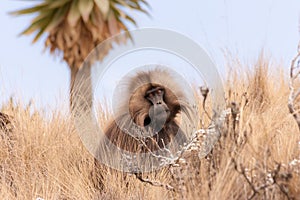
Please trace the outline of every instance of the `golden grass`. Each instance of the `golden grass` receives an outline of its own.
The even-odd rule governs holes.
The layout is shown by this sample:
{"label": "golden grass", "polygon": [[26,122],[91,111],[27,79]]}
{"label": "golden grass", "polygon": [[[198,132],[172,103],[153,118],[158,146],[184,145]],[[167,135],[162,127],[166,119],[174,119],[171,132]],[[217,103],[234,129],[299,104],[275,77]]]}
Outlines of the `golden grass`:
{"label": "golden grass", "polygon": [[[7,104],[1,110],[13,117],[15,126],[12,137],[8,137],[1,131],[0,150],[0,199],[35,199],[39,197],[46,199],[251,199],[300,199],[300,160],[299,130],[287,107],[288,87],[284,74],[277,71],[270,71],[272,67],[268,60],[260,58],[255,65],[246,70],[238,72],[236,61],[230,63],[232,70],[225,85],[228,108],[234,101],[240,109],[238,122],[233,122],[233,117],[229,115],[223,131],[223,136],[212,152],[205,158],[200,160],[196,153],[187,159],[187,163],[176,167],[165,168],[157,172],[145,174],[143,176],[157,182],[170,185],[176,189],[171,190],[141,182],[133,175],[123,174],[99,165],[95,168],[94,159],[83,146],[70,119],[62,113],[54,111],[51,119],[47,119],[35,111],[24,109],[17,105]],[[237,123],[234,131],[232,123]]]}

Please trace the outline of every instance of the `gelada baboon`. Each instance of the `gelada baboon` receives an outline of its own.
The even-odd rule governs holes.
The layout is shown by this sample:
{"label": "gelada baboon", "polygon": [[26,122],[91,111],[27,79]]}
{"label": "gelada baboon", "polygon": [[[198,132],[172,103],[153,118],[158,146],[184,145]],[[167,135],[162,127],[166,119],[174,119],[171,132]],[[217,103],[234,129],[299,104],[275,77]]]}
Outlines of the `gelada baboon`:
{"label": "gelada baboon", "polygon": [[117,87],[114,99],[116,99],[116,105],[119,105],[114,114],[114,119],[105,130],[105,134],[111,143],[124,150],[132,152],[147,152],[171,146],[176,148],[185,143],[187,139],[187,135],[180,126],[185,119],[190,126],[194,126],[193,117],[195,109],[192,109],[192,105],[189,100],[194,97],[189,97],[189,87],[178,74],[173,71],[163,68],[155,68],[137,72],[124,78]]}

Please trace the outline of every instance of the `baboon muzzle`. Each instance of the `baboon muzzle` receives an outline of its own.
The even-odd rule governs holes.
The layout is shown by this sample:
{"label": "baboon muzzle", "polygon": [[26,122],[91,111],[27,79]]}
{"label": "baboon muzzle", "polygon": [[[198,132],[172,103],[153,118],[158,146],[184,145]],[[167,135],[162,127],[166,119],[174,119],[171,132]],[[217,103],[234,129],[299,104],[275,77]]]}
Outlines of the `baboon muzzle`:
{"label": "baboon muzzle", "polygon": [[152,106],[149,111],[150,125],[156,132],[160,131],[163,127],[169,116],[169,109],[163,99],[164,95],[164,91],[161,87],[157,87],[150,90],[148,90],[146,94],[146,98],[152,103]]}

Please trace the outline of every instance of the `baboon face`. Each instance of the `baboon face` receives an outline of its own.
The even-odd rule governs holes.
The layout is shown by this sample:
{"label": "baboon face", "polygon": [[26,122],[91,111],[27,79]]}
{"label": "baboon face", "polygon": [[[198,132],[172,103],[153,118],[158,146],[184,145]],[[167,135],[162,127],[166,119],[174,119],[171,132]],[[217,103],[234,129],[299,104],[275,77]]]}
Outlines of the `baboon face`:
{"label": "baboon face", "polygon": [[[182,144],[187,141],[187,136],[184,129],[183,131],[180,126],[181,124],[184,128],[193,123],[195,117],[191,117],[193,113],[191,109],[187,92],[189,88],[185,85],[183,81],[170,71],[158,69],[146,71],[141,71],[133,75],[126,76],[120,83],[116,91],[117,96],[114,98],[118,106],[116,110],[116,117],[108,126],[105,131],[105,134],[112,143],[121,149],[132,152],[145,152],[158,150],[167,146],[172,147],[175,152]],[[182,116],[188,121],[182,124]]]}
{"label": "baboon face", "polygon": [[130,99],[129,104],[129,108],[131,116],[134,122],[138,125],[142,127],[150,127],[157,132],[161,130],[164,126],[167,123],[174,119],[175,115],[180,112],[180,105],[179,105],[176,97],[170,90],[166,88],[161,85],[155,84],[148,84],[138,88],[133,94]]}

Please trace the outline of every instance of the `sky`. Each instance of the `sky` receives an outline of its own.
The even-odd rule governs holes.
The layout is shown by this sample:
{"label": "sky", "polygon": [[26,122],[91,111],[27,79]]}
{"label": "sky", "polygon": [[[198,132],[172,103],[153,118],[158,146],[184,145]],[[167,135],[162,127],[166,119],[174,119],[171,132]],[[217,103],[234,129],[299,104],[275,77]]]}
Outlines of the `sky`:
{"label": "sky", "polygon": [[[169,29],[186,35],[204,48],[217,65],[220,73],[224,73],[224,50],[226,49],[245,63],[253,63],[263,49],[273,60],[280,63],[287,68],[296,51],[299,38],[299,32],[300,0],[254,0],[250,1],[240,0],[213,0],[209,1],[199,0],[188,0],[184,1],[174,0],[150,0],[151,9],[149,9],[150,17],[140,13],[131,13],[137,22],[139,28],[150,27]],[[0,20],[2,27],[0,42],[0,105],[8,101],[11,96],[21,100],[24,105],[33,100],[37,108],[46,109],[68,104],[69,72],[68,66],[59,57],[51,55],[44,48],[44,39],[32,44],[32,36],[17,36],[21,31],[25,29],[33,16],[25,16],[17,17],[9,15],[8,12],[30,6],[34,1],[3,0],[0,12]]]}

